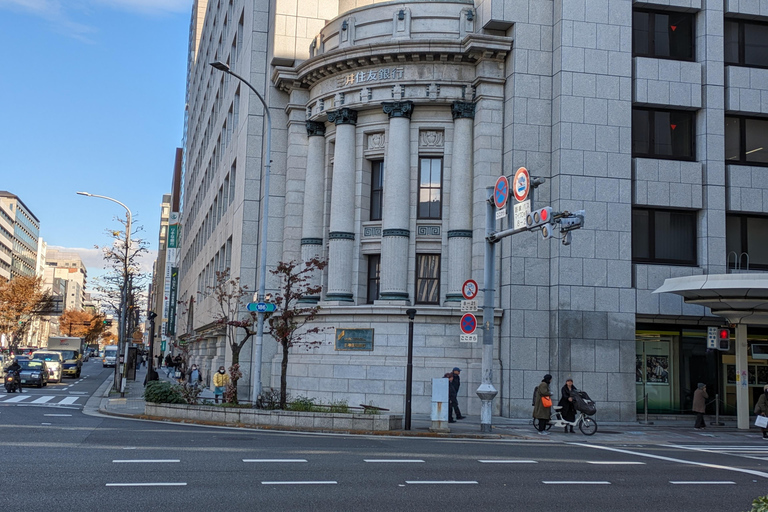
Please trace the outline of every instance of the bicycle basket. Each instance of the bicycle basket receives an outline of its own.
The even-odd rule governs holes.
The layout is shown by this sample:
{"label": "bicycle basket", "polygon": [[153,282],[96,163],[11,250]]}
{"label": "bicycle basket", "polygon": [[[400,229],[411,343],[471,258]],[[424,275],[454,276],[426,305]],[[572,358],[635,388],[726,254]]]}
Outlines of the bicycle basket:
{"label": "bicycle basket", "polygon": [[574,403],[576,410],[583,413],[591,416],[596,413],[596,406],[587,393],[583,391],[578,391],[573,398],[574,398]]}

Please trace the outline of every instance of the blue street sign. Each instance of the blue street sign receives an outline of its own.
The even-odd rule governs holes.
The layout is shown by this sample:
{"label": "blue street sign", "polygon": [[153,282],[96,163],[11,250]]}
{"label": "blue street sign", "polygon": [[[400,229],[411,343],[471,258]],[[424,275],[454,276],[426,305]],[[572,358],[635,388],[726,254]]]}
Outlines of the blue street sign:
{"label": "blue street sign", "polygon": [[260,302],[256,303],[247,303],[247,310],[253,312],[274,312],[276,309],[276,305],[273,303],[269,303]]}
{"label": "blue street sign", "polygon": [[477,325],[477,321],[475,316],[471,313],[467,313],[462,316],[460,323],[460,328],[464,334],[472,334],[476,329]]}
{"label": "blue street sign", "polygon": [[500,176],[497,180],[494,189],[494,203],[497,209],[503,208],[508,198],[509,194],[509,184],[507,178],[504,176]]}

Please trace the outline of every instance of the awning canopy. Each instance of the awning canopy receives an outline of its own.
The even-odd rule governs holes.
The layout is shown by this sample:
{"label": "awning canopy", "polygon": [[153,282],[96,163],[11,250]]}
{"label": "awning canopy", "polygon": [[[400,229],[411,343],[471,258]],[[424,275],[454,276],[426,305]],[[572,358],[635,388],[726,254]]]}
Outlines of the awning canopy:
{"label": "awning canopy", "polygon": [[663,285],[652,293],[672,293],[682,296],[686,303],[700,305],[710,308],[713,314],[725,318],[731,323],[735,324],[742,323],[750,325],[768,325],[768,273],[752,273],[724,274],[690,276],[666,279]]}

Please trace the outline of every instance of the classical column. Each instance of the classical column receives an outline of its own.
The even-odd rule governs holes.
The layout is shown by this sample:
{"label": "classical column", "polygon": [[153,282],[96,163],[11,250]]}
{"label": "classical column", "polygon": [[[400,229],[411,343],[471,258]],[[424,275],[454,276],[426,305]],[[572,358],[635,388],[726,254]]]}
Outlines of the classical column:
{"label": "classical column", "polygon": [[448,292],[446,296],[446,302],[462,301],[461,287],[464,281],[471,278],[472,212],[472,177],[473,131],[475,104],[470,102],[455,102],[451,105],[454,122],[454,130],[450,186],[450,203],[448,207]]}
{"label": "classical column", "polygon": [[[323,233],[323,205],[325,146],[325,124],[321,122],[306,121],[308,139],[307,158],[305,179],[301,247],[301,257],[304,262],[320,257],[322,253]],[[301,302],[315,303],[320,299],[319,295],[304,297]],[[310,278],[309,285],[318,286],[320,276],[315,273]]]}
{"label": "classical column", "polygon": [[383,103],[383,110],[389,117],[389,122],[383,188],[382,236],[381,249],[380,300],[407,301],[409,297],[407,289],[408,255],[411,202],[410,183],[411,179],[410,160],[411,156],[410,145],[410,117],[413,110],[413,103],[409,101]]}
{"label": "classical column", "polygon": [[357,111],[346,108],[328,112],[328,121],[336,124],[336,134],[331,196],[331,209],[329,239],[328,282],[326,297],[327,301],[353,301],[352,286],[352,264],[354,244],[355,182],[355,127],[357,119]]}

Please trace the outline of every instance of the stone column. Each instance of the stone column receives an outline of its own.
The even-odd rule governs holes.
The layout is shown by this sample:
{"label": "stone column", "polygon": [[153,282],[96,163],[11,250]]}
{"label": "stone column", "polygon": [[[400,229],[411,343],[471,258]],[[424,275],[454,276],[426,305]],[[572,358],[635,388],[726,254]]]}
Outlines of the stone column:
{"label": "stone column", "polygon": [[[325,124],[321,122],[306,121],[306,126],[308,138],[307,158],[305,179],[301,247],[301,257],[304,262],[320,257],[322,253],[323,233],[323,202],[325,149]],[[315,303],[320,299],[319,295],[304,297],[301,302]],[[309,282],[310,286],[318,286],[320,277],[315,273],[311,277]]]}
{"label": "stone column", "polygon": [[464,281],[471,278],[472,225],[473,131],[475,105],[471,102],[453,102],[452,107],[452,114],[454,121],[454,130],[450,187],[450,202],[448,206],[448,291],[445,302],[457,302],[462,300],[461,288]]}
{"label": "stone column", "polygon": [[410,230],[411,193],[410,188],[411,175],[410,162],[411,155],[410,146],[410,117],[413,110],[413,103],[408,100],[399,102],[383,103],[383,110],[389,117],[389,125],[385,163],[383,195],[380,291],[380,300],[408,301],[409,296],[407,290],[408,254]]}
{"label": "stone column", "polygon": [[326,297],[327,301],[353,301],[352,286],[352,264],[354,244],[355,182],[355,127],[357,119],[357,111],[346,108],[328,112],[328,121],[336,124],[336,135],[331,197],[331,209],[329,239],[328,282]]}

